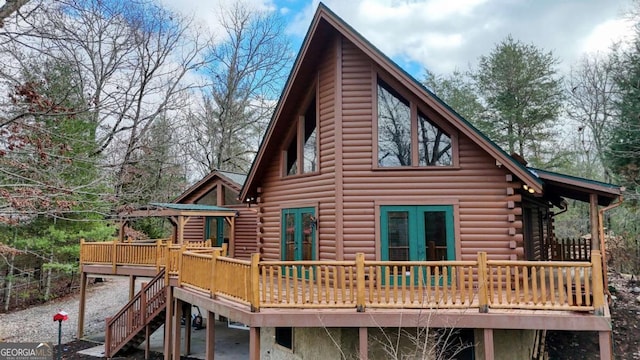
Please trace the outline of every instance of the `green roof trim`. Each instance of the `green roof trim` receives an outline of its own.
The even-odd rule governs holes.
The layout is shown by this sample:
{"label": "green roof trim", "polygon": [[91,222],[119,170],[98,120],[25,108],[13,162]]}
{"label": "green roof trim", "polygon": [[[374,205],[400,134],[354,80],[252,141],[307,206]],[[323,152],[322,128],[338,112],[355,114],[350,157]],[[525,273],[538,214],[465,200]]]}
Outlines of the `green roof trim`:
{"label": "green roof trim", "polygon": [[593,185],[613,189],[620,190],[621,188],[619,185],[588,179],[556,172],[545,170],[530,167],[528,168],[536,177],[540,178],[540,174],[544,177],[545,174],[550,176],[554,176],[565,179],[585,183],[585,185]]}
{"label": "green roof trim", "polygon": [[194,204],[167,203],[150,203],[150,205],[170,209],[176,210],[191,211],[219,211],[223,212],[225,211],[230,213],[234,213],[237,211],[234,209],[226,208],[212,205]]}

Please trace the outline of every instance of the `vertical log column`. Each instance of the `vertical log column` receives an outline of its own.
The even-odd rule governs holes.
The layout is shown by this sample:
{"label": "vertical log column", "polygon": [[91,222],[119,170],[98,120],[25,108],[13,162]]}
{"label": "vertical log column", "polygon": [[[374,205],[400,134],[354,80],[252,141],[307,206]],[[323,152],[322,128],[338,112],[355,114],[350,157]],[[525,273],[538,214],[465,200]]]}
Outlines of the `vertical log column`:
{"label": "vertical log column", "polygon": [[493,329],[485,329],[487,328],[483,329],[484,352],[484,359],[488,360],[491,359],[495,359],[494,340],[493,333]]}
{"label": "vertical log column", "polygon": [[612,335],[611,331],[599,331],[599,340],[600,360],[609,360],[613,359],[612,345],[611,336]]}
{"label": "vertical log column", "polygon": [[590,229],[592,250],[600,250],[600,242],[599,233],[600,235],[599,226],[598,199],[597,194],[590,194]]}
{"label": "vertical log column", "polygon": [[215,313],[211,312],[212,311],[207,311],[206,326],[206,331],[205,346],[206,350],[205,355],[206,353],[205,359],[214,359],[215,351]]}
{"label": "vertical log column", "polygon": [[368,360],[368,328],[364,327],[360,327],[359,330],[359,360]]}
{"label": "vertical log column", "polygon": [[[172,334],[173,328],[172,324],[173,316],[173,301],[172,286],[167,286],[166,293],[167,291],[166,300],[166,312],[164,328],[164,360],[170,360],[172,353],[171,349],[172,341]],[[167,274],[166,283],[168,285],[168,276]],[[168,274],[168,269],[166,273]],[[179,325],[179,318],[178,323]]]}
{"label": "vertical log column", "polygon": [[79,304],[78,323],[77,335],[77,339],[81,339],[83,337],[84,327],[84,322],[86,302],[86,286],[88,281],[87,274],[81,270],[80,296]]}
{"label": "vertical log column", "polygon": [[260,327],[250,327],[250,340],[249,359],[251,360],[260,360]]}
{"label": "vertical log column", "polygon": [[182,310],[182,306],[183,302],[179,299],[176,298],[174,304],[174,312],[175,314],[173,326],[173,338],[172,355],[174,360],[180,359],[181,349],[181,319],[183,314]]}

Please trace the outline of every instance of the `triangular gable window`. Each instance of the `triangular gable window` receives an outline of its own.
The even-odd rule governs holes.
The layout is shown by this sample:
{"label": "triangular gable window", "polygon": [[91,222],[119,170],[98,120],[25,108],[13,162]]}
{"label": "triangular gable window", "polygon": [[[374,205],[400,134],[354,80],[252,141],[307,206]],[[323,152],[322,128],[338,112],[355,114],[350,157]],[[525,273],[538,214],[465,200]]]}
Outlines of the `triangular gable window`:
{"label": "triangular gable window", "polygon": [[414,167],[431,167],[454,166],[454,142],[452,136],[425,115],[419,108],[415,101],[409,100],[383,80],[378,79],[377,90],[377,165],[381,168]]}

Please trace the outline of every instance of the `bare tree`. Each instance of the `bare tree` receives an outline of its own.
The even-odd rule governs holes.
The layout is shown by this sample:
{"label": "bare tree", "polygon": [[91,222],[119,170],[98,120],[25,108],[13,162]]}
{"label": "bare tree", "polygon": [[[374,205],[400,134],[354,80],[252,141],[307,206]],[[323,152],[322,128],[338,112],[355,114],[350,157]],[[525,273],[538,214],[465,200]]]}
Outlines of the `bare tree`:
{"label": "bare tree", "polygon": [[[186,104],[185,100],[196,84],[187,75],[206,64],[205,52],[209,47],[209,37],[200,29],[195,28],[191,20],[149,2],[106,1],[94,0],[83,1],[63,0],[52,3],[43,3],[23,21],[0,35],[1,52],[13,66],[0,75],[8,87],[21,85],[14,75],[23,68],[24,59],[30,57],[43,57],[66,61],[78,75],[86,107],[74,111],[87,113],[95,125],[91,136],[97,145],[92,156],[100,160],[105,172],[111,175],[114,197],[120,202],[136,200],[124,193],[127,180],[136,166],[135,153],[143,147],[145,137],[161,114],[172,115]],[[3,123],[8,124],[23,115],[18,114]]]}
{"label": "bare tree", "polygon": [[225,36],[210,55],[212,62],[207,69],[210,79],[210,84],[205,90],[197,108],[189,116],[189,134],[190,142],[186,144],[193,160],[202,174],[218,169],[236,171],[247,171],[263,131],[272,112],[280,88],[286,75],[284,71],[290,65],[291,53],[289,44],[284,34],[284,24],[277,14],[263,12],[250,8],[246,2],[239,2],[220,10],[221,25]]}
{"label": "bare tree", "polygon": [[592,164],[597,163],[602,171],[605,180],[611,180],[605,158],[610,136],[610,127],[615,115],[615,95],[614,68],[609,58],[595,54],[591,54],[583,57],[571,70],[566,83],[567,89],[567,115],[578,124],[578,133],[580,137],[583,154],[586,158],[587,163]]}
{"label": "bare tree", "polygon": [[0,29],[3,25],[4,20],[10,16],[14,13],[18,11],[24,5],[30,1],[28,0],[5,0],[4,5],[0,6]]}

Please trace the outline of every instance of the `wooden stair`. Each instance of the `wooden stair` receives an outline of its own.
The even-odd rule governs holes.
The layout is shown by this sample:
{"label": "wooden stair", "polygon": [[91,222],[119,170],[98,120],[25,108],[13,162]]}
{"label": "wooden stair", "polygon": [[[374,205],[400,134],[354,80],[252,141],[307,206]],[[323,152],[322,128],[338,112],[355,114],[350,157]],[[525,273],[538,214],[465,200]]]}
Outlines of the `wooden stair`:
{"label": "wooden stair", "polygon": [[110,358],[114,357],[118,352],[139,346],[143,342],[164,323],[166,310],[166,293],[168,284],[165,281],[165,269],[163,269],[148,283],[113,317],[107,318],[106,323],[105,346],[105,357]]}

